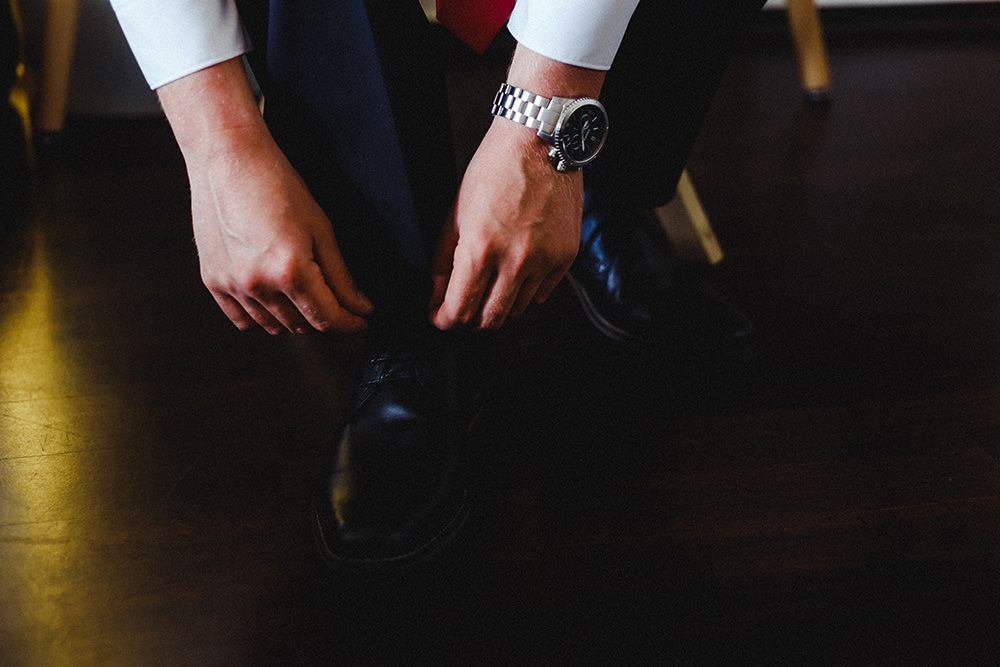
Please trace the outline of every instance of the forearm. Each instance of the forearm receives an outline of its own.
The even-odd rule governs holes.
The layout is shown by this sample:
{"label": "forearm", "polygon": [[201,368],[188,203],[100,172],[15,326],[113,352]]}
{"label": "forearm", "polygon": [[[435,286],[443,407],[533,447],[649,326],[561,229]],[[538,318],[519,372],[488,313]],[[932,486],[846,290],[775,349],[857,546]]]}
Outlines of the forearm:
{"label": "forearm", "polygon": [[170,123],[179,146],[189,167],[206,162],[211,158],[260,146],[262,141],[269,141],[269,133],[260,113],[241,60],[234,58],[201,70],[160,87],[157,91],[165,113]]}
{"label": "forearm", "polygon": [[508,72],[507,83],[546,97],[558,96],[563,97],[589,97],[598,98],[606,75],[605,71],[569,65],[549,58],[535,52],[522,45],[517,46]]}

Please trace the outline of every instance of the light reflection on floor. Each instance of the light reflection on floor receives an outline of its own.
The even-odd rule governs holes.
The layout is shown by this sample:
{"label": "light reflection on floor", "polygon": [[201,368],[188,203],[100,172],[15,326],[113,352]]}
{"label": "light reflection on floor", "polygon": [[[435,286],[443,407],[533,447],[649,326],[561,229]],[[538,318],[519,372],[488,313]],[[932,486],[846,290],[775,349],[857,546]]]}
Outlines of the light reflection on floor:
{"label": "light reflection on floor", "polygon": [[[108,617],[107,597],[118,589],[112,572],[88,538],[90,524],[101,515],[101,505],[107,491],[94,473],[96,460],[92,452],[100,426],[86,408],[87,372],[65,337],[60,337],[57,313],[59,296],[54,285],[54,265],[45,231],[39,223],[30,230],[30,247],[18,276],[20,284],[6,285],[5,312],[0,312],[0,535],[0,644],[15,646],[36,665],[69,664],[75,648],[66,638],[89,626],[121,622]],[[15,616],[4,611],[22,610]]]}

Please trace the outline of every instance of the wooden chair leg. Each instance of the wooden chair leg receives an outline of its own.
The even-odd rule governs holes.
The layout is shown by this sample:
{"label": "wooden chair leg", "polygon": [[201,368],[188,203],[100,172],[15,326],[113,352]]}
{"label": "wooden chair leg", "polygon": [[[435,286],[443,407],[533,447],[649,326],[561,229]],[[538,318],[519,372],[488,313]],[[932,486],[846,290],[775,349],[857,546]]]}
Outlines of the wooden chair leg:
{"label": "wooden chair leg", "polygon": [[787,12],[790,30],[799,65],[801,83],[806,94],[811,100],[822,101],[828,97],[832,78],[818,10],[814,0],[787,0]]}
{"label": "wooden chair leg", "polygon": [[712,264],[716,264],[722,261],[724,254],[713,231],[687,170],[684,169],[677,187],[677,195],[671,202],[656,209],[655,213],[667,235],[677,256],[686,260]]}
{"label": "wooden chair leg", "polygon": [[[685,168],[678,184],[676,197],[669,203],[656,209],[655,213],[679,257],[692,261],[716,264],[723,260],[724,255],[688,173]],[[802,87],[810,100],[816,102],[825,102],[828,98],[832,78],[818,10],[814,0],[786,0],[789,25],[798,60]]]}
{"label": "wooden chair leg", "polygon": [[30,142],[32,133],[31,102],[26,81],[26,71],[23,45],[24,41],[23,26],[17,0],[10,0],[10,9],[15,31],[20,47],[19,60],[16,66],[14,84],[9,93],[7,101],[19,116],[27,144],[27,158],[30,164],[32,157]]}
{"label": "wooden chair leg", "polygon": [[47,0],[45,30],[43,40],[42,71],[36,119],[36,128],[40,133],[57,134],[63,130],[65,121],[80,5],[80,0]]}

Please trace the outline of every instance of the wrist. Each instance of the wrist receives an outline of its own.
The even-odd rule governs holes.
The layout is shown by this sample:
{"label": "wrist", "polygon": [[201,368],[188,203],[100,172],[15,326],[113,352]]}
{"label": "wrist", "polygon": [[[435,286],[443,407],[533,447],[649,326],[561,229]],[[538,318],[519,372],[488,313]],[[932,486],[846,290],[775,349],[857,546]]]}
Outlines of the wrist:
{"label": "wrist", "polygon": [[493,115],[529,129],[536,134],[538,147],[546,146],[547,159],[558,172],[576,171],[596,159],[606,140],[608,129],[608,114],[597,98],[604,76],[603,72],[558,63],[519,46],[511,67],[508,81],[500,86],[491,109]]}
{"label": "wrist", "polygon": [[547,184],[541,188],[566,188],[567,193],[582,188],[582,170],[561,172],[555,169],[549,156],[550,147],[537,136],[535,132],[502,118],[494,118],[483,143],[494,147],[488,159],[489,169],[494,170],[498,160],[502,160],[506,167],[505,172],[519,175],[528,184]]}
{"label": "wrist", "polygon": [[520,162],[538,165],[539,169],[543,168],[549,172],[553,171],[548,159],[549,146],[539,138],[534,130],[499,117],[494,117],[488,132],[489,136],[500,144],[508,147],[507,151]]}
{"label": "wrist", "polygon": [[262,139],[269,138],[269,133],[261,115],[241,61],[237,58],[204,69],[165,85],[157,90],[160,100],[185,160],[190,163],[206,162],[218,156],[245,152],[262,145]]}

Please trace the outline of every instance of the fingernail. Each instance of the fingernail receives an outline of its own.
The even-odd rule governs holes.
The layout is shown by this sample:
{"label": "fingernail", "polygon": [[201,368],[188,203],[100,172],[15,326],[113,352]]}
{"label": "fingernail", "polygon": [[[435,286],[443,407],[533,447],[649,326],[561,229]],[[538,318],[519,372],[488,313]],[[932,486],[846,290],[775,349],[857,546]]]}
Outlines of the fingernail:
{"label": "fingernail", "polygon": [[367,296],[360,292],[359,291],[358,296],[364,309],[370,312],[374,310],[374,305]]}

